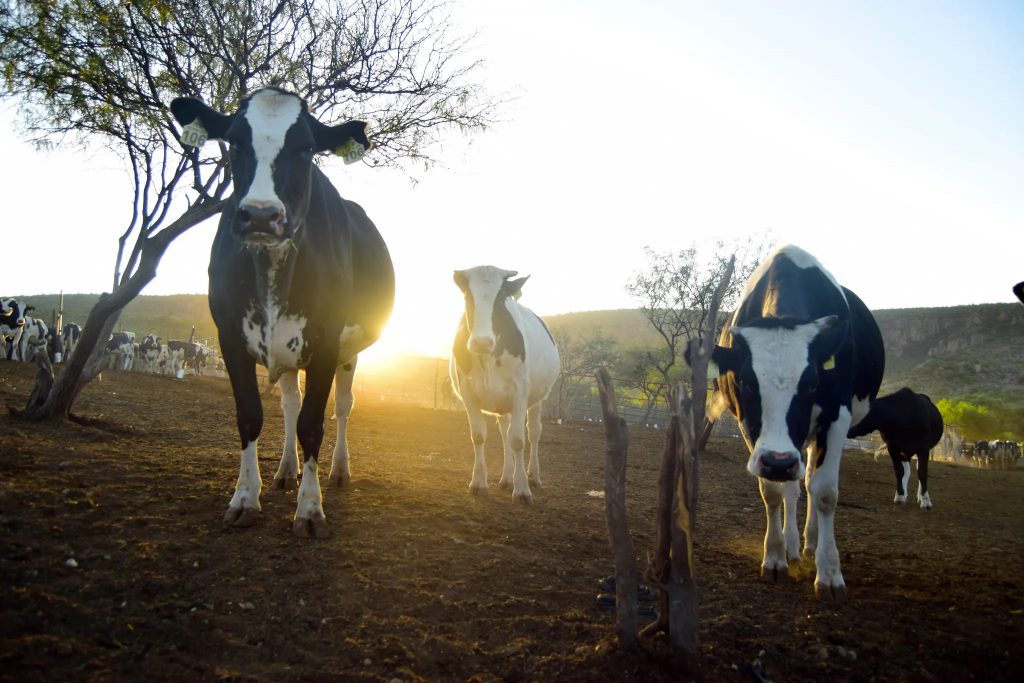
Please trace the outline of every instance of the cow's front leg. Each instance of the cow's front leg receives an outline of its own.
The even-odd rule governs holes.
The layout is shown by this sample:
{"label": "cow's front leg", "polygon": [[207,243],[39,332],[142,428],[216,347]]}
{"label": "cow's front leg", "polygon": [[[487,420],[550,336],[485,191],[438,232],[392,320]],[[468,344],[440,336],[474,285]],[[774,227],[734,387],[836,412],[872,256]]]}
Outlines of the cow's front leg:
{"label": "cow's front leg", "polygon": [[283,373],[278,381],[281,393],[281,403],[284,421],[284,440],[281,459],[271,488],[287,491],[294,489],[297,483],[299,470],[296,429],[302,398],[299,387],[298,370],[294,370]]}
{"label": "cow's front leg", "polygon": [[840,407],[838,419],[829,426],[826,438],[826,449],[823,460],[815,469],[808,488],[808,506],[814,505],[817,515],[817,547],[815,551],[816,576],[814,586],[816,595],[841,601],[846,598],[846,589],[835,539],[834,524],[835,511],[838,503],[838,484],[842,450],[850,422],[850,413],[846,407]]}
{"label": "cow's front leg", "polygon": [[487,468],[485,458],[485,445],[487,434],[487,421],[481,410],[469,401],[466,401],[466,409],[474,452],[474,462],[469,492],[473,494],[486,492],[488,487],[487,478]]}
{"label": "cow's front leg", "polygon": [[353,385],[356,366],[356,358],[349,362],[343,363],[335,369],[335,409],[337,438],[333,453],[329,481],[332,486],[342,487],[349,483],[351,478],[347,440],[347,428],[348,420],[354,405]]}
{"label": "cow's front leg", "polygon": [[896,478],[896,493],[894,497],[894,503],[901,504],[906,503],[908,487],[910,475],[910,464],[897,452],[890,451],[890,454]]}
{"label": "cow's front leg", "polygon": [[530,448],[530,458],[527,472],[530,484],[534,486],[541,487],[541,471],[539,459],[539,443],[543,427],[541,418],[542,410],[542,403],[538,402],[537,404],[527,410],[527,425]]}
{"label": "cow's front leg", "polygon": [[263,416],[254,362],[240,345],[226,347],[221,339],[224,350],[224,359],[230,378],[236,406],[236,416],[242,451],[239,474],[234,492],[224,517],[225,524],[238,527],[249,527],[255,523],[261,508],[260,497],[262,485],[257,455],[257,442],[262,428]]}
{"label": "cow's front leg", "polygon": [[811,499],[811,483],[819,458],[819,453],[817,445],[817,437],[813,437],[812,442],[806,449],[807,461],[805,470],[804,485],[807,496],[807,504],[804,531],[804,544],[802,554],[802,559],[810,563],[816,552],[818,537],[818,525],[817,510]]}
{"label": "cow's front leg", "polygon": [[525,426],[527,410],[525,396],[525,391],[518,391],[520,398],[513,402],[508,433],[508,442],[514,459],[513,486],[513,497],[525,503],[532,503],[532,493],[530,489],[528,476],[525,467],[524,451],[526,441]]}
{"label": "cow's front leg", "polygon": [[776,582],[787,576],[788,570],[786,543],[783,531],[783,510],[784,484],[758,478],[759,489],[765,506],[767,524],[764,541],[763,558],[761,568],[761,575],[767,579]]}
{"label": "cow's front leg", "polygon": [[503,449],[503,468],[501,477],[499,481],[500,488],[505,489],[512,489],[514,480],[514,455],[511,448],[509,440],[509,430],[511,422],[511,418],[510,414],[503,414],[498,417],[499,432],[501,436]]}
{"label": "cow's front leg", "polygon": [[329,535],[322,503],[322,495],[318,477],[318,457],[324,430],[324,414],[336,368],[337,349],[332,353],[323,351],[306,370],[306,392],[299,415],[297,425],[298,439],[303,451],[302,480],[298,490],[297,505],[292,529],[295,536],[325,538]]}

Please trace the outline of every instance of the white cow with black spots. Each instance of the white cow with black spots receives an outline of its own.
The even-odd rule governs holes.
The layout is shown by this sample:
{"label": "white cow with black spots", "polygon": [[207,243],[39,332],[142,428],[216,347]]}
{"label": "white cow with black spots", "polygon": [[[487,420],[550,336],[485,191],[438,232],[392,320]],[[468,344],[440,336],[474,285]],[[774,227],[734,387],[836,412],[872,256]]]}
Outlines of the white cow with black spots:
{"label": "white cow with black spots", "polygon": [[[470,491],[474,493],[486,491],[488,486],[484,449],[487,433],[486,414],[497,416],[504,449],[504,465],[499,485],[504,488],[511,486],[515,498],[528,503],[532,501],[531,485],[540,486],[539,442],[542,429],[541,405],[560,373],[559,354],[551,333],[539,317],[517,301],[527,278],[511,279],[518,273],[489,266],[454,271],[454,280],[465,296],[465,310],[456,334],[450,365],[451,384],[466,407],[475,455]],[[529,471],[523,466],[527,426],[530,446]]]}

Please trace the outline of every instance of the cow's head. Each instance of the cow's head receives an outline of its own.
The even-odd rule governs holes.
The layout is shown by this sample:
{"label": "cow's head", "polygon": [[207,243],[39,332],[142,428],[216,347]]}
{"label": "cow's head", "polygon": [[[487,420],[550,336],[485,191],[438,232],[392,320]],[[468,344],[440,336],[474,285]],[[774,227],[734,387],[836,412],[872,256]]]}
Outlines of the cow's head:
{"label": "cow's head", "polygon": [[25,324],[25,307],[13,298],[0,300],[0,315],[5,319],[3,322],[10,327],[23,327]]}
{"label": "cow's head", "polygon": [[505,270],[491,266],[480,266],[466,270],[456,270],[452,278],[465,296],[465,318],[469,333],[467,348],[471,353],[484,354],[492,353],[496,346],[495,317],[505,311],[506,300],[510,297],[518,299],[521,294],[521,288],[529,276],[511,280],[518,272]]}
{"label": "cow's head", "polygon": [[365,122],[352,121],[334,126],[323,125],[309,113],[305,101],[297,95],[274,88],[257,90],[242,102],[236,113],[225,115],[192,98],[178,98],[171,102],[171,111],[177,121],[187,127],[197,122],[209,138],[225,141],[229,146],[229,158],[237,206],[231,227],[234,233],[247,244],[254,246],[282,246],[292,238],[304,222],[309,202],[314,154],[330,150],[347,150],[338,153],[355,156],[351,151],[370,149]]}
{"label": "cow's head", "polygon": [[709,377],[721,376],[720,384],[735,412],[751,452],[746,469],[756,476],[775,481],[796,480],[803,476],[804,468],[801,453],[819,409],[815,402],[822,375],[835,369],[835,355],[846,334],[847,324],[833,315],[812,321],[798,323],[775,320],[761,320],[731,328],[732,347],[715,346],[709,366]]}

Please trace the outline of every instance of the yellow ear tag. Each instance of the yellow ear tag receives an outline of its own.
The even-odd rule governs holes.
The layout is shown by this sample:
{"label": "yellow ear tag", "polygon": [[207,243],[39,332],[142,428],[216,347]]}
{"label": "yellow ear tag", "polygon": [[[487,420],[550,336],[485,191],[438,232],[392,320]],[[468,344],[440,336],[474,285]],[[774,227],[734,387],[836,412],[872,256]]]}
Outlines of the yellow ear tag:
{"label": "yellow ear tag", "polygon": [[334,154],[342,158],[345,164],[350,164],[360,160],[365,154],[367,150],[365,146],[353,139],[349,139],[346,143],[334,149]]}
{"label": "yellow ear tag", "polygon": [[199,148],[205,143],[208,138],[208,134],[197,118],[184,127],[180,137],[182,144],[190,147]]}
{"label": "yellow ear tag", "polygon": [[836,357],[832,356],[824,362],[822,366],[823,370],[831,370],[835,368],[835,358]]}

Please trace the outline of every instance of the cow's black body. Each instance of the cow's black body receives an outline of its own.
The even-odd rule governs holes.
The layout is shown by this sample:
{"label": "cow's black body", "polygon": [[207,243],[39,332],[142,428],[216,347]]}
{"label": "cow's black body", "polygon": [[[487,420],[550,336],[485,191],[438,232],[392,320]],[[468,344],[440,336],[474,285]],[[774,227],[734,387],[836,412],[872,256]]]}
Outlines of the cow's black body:
{"label": "cow's black body", "polygon": [[896,502],[905,502],[908,494],[906,483],[909,477],[909,463],[912,457],[917,456],[919,485],[918,499],[924,509],[932,507],[927,487],[927,479],[929,452],[941,439],[945,426],[940,412],[928,396],[914,392],[908,388],[903,388],[896,392],[872,401],[869,413],[862,421],[850,430],[849,436],[855,437],[878,431],[883,439],[892,460],[896,476]]}
{"label": "cow's black body", "polygon": [[[355,139],[367,146],[363,124],[355,122],[328,128],[312,117],[299,97],[268,88],[243,101],[237,114],[223,116],[192,100],[176,100],[171,108],[182,125],[199,119],[210,136],[229,141],[235,189],[222,214],[211,253],[209,301],[236,403],[238,427],[243,451],[243,475],[262,429],[263,415],[255,364],[266,365],[273,380],[286,376],[282,389],[299,401],[294,373],[301,368],[306,370],[306,392],[297,415],[297,437],[304,454],[303,472],[314,474],[322,438],[325,406],[339,365],[348,373],[348,386],[339,388],[338,401],[351,407],[351,376],[357,353],[377,340],[391,312],[394,294],[394,273],[385,242],[360,206],[342,198],[324,174],[312,162],[313,154]],[[318,484],[303,477],[294,531],[305,535],[308,522],[317,536],[325,532]],[[251,512],[258,509],[258,473],[254,491],[237,492],[225,520],[238,524],[251,524]],[[271,160],[260,157],[265,131],[261,125],[281,133]],[[287,470],[287,424],[285,454],[277,480],[294,482],[295,473]],[[346,449],[344,473],[331,478],[343,481],[348,477]]]}

